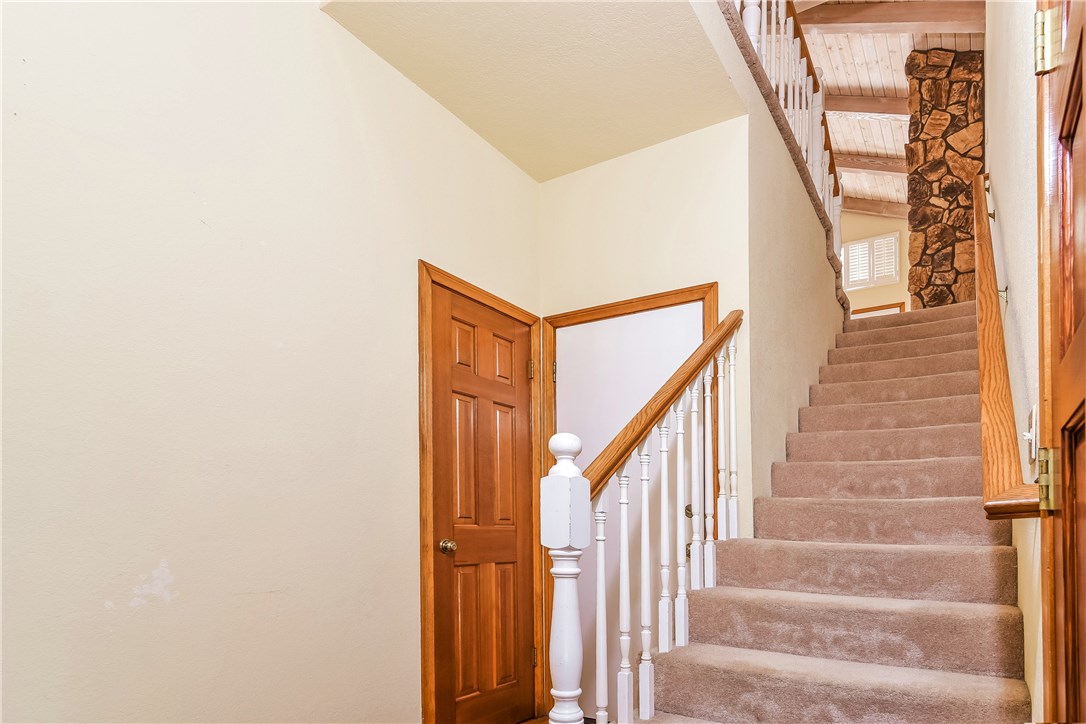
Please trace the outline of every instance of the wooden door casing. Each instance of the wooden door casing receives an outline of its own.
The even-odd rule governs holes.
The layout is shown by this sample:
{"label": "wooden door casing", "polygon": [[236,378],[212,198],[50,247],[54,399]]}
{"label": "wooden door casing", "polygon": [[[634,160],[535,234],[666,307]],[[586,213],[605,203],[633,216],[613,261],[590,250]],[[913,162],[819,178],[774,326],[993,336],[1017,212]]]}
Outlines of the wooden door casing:
{"label": "wooden door casing", "polygon": [[[513,722],[531,718],[542,706],[540,668],[532,660],[543,638],[541,601],[542,561],[538,539],[539,433],[536,380],[529,380],[529,360],[539,360],[539,318],[420,261],[420,472],[422,601],[423,721]],[[457,542],[455,552],[441,552],[438,544],[445,539]]]}
{"label": "wooden door casing", "polygon": [[1061,67],[1038,82],[1040,260],[1039,264],[1041,419],[1041,446],[1052,449],[1051,479],[1056,488],[1057,509],[1042,514],[1042,588],[1045,671],[1045,719],[1049,721],[1080,721],[1086,719],[1086,484],[1083,441],[1086,436],[1086,206],[1086,124],[1083,117],[1083,28],[1086,17],[1082,3],[1051,3],[1046,0],[1038,5],[1060,8],[1064,36]]}

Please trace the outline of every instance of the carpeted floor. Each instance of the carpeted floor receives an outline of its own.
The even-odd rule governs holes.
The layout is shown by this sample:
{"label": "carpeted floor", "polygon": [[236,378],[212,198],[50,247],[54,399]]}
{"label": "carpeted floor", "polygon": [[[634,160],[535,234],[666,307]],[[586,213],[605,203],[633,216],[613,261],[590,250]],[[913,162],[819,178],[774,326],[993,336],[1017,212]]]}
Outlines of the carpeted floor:
{"label": "carpeted floor", "polygon": [[773,497],[755,500],[755,538],[719,542],[717,588],[691,593],[691,645],[657,658],[656,703],[664,721],[683,721],[674,716],[717,722],[1024,722],[1030,718],[1029,692],[1023,680],[1022,617],[1017,605],[1016,559],[1009,522],[987,522],[982,511],[975,304],[970,303],[848,322],[810,394],[810,406],[799,412],[799,431],[787,437],[787,460],[772,466]]}

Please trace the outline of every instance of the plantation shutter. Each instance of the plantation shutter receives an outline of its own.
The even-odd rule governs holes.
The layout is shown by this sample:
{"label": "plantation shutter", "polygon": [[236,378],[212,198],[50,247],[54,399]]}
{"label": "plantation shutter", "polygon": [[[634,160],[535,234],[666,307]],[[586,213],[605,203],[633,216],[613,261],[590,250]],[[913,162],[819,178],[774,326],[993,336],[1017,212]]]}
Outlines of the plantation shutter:
{"label": "plantation shutter", "polygon": [[874,280],[876,284],[884,280],[891,281],[896,281],[898,277],[897,266],[897,249],[896,236],[873,239],[874,253]]}
{"label": "plantation shutter", "polygon": [[852,288],[868,285],[871,281],[870,266],[870,247],[866,242],[852,243],[847,248],[847,287]]}

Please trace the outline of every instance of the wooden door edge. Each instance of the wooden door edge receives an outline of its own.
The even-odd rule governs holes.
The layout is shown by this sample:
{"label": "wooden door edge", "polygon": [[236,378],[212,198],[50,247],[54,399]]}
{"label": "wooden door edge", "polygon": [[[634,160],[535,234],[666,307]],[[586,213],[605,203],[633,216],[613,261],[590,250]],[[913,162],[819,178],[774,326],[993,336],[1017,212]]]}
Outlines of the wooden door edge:
{"label": "wooden door edge", "polygon": [[[423,722],[436,723],[436,684],[433,546],[433,457],[428,443],[432,438],[433,366],[432,331],[433,286],[441,286],[528,325],[530,329],[531,359],[537,370],[542,370],[541,318],[419,258],[419,343],[420,581],[421,705]],[[532,484],[532,514],[533,646],[538,650],[538,663],[533,672],[535,716],[539,716],[546,705],[547,651],[545,645],[545,574],[540,536],[539,507],[539,486]],[[544,375],[537,374],[530,388],[531,438],[534,449],[531,453],[533,480],[538,481],[542,476],[546,438],[543,417],[544,404],[540,382]]]}

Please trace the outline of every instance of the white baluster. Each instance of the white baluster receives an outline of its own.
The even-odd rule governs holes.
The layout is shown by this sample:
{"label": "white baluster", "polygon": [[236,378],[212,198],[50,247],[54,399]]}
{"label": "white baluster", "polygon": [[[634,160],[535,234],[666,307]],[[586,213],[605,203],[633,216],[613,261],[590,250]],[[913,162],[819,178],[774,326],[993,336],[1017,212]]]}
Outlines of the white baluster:
{"label": "white baluster", "polygon": [[651,435],[638,446],[638,453],[640,465],[641,501],[640,593],[641,649],[639,669],[639,700],[640,720],[652,719],[654,713],[654,666],[651,653],[652,631],[651,567],[650,562],[651,541],[650,534],[650,518],[649,471],[651,456],[649,451]]}
{"label": "white baluster", "polygon": [[792,68],[793,73],[791,87],[791,106],[794,110],[791,118],[793,133],[795,137],[799,122],[799,89],[801,80],[800,69],[801,55],[799,38],[791,35],[793,67]]}
{"label": "white baluster", "polygon": [[676,566],[675,634],[675,647],[686,646],[689,641],[688,630],[687,557],[686,476],[684,437],[685,437],[685,394],[680,396],[675,412],[676,426],[676,528],[675,540]]}
{"label": "white baluster", "polygon": [[725,434],[726,421],[729,436],[733,427],[727,413],[724,389],[726,353],[726,345],[719,350],[716,359],[717,401],[717,418],[719,422],[719,428],[716,435],[717,501],[718,527],[720,533],[718,537],[722,540],[727,540],[735,537],[730,518],[727,496],[728,492],[727,463],[727,438]]}
{"label": "white baluster", "polygon": [[805,91],[806,105],[808,110],[804,126],[805,130],[804,135],[804,156],[810,167],[814,154],[813,152],[815,135],[814,132],[814,120],[818,111],[814,105],[814,81],[813,76],[808,75],[805,80]]}
{"label": "white baluster", "polygon": [[787,45],[785,18],[786,3],[782,0],[777,0],[775,5],[777,10],[777,35],[778,35],[776,60],[777,64],[776,73],[776,85],[779,102],[783,110],[785,102],[785,89]]}
{"label": "white baluster", "polygon": [[605,724],[609,721],[607,709],[608,703],[608,681],[607,616],[606,537],[606,494],[601,494],[596,505],[594,517],[596,528],[596,638],[596,692],[597,710],[594,718],[598,724]]}
{"label": "white baluster", "polygon": [[729,535],[733,538],[739,538],[738,477],[737,454],[737,430],[736,383],[735,373],[736,357],[736,333],[733,333],[728,343],[728,376],[729,384],[728,407],[728,460],[729,470],[728,505]]}
{"label": "white baluster", "polygon": [[715,535],[715,518],[714,511],[716,500],[714,487],[713,460],[714,441],[713,434],[712,373],[712,363],[703,371],[704,413],[704,444],[703,448],[704,464],[703,470],[705,525],[705,537],[703,563],[704,567],[703,583],[705,588],[715,587],[715,554],[716,550]]}
{"label": "white baluster", "polygon": [[628,459],[619,470],[619,511],[620,515],[619,556],[619,628],[620,660],[619,671],[617,675],[617,724],[632,724],[634,718],[633,709],[633,676],[630,657],[631,640],[630,633],[631,590],[629,540],[629,477],[626,473]]}
{"label": "white baluster", "polygon": [[762,47],[760,42],[761,34],[760,22],[761,16],[758,6],[760,0],[743,0],[742,20],[745,29],[757,53],[761,54]]}
{"label": "white baluster", "polygon": [[704,520],[702,512],[702,503],[703,499],[700,474],[702,462],[699,450],[701,442],[701,429],[699,423],[699,414],[700,380],[696,379],[689,390],[690,408],[690,498],[692,512],[690,554],[690,590],[699,590],[703,589],[703,542]]}
{"label": "white baluster", "polygon": [[591,511],[589,484],[573,461],[581,450],[581,440],[568,432],[551,436],[549,447],[557,462],[540,482],[540,525],[542,545],[547,548],[553,563],[551,571],[554,581],[549,653],[552,685],[551,693],[555,703],[549,714],[551,724],[583,724],[584,717],[578,703],[583,662],[583,645],[579,614],[577,582],[580,573],[579,562],[583,549],[590,545]]}
{"label": "white baluster", "polygon": [[759,22],[760,30],[760,43],[759,45],[761,62],[764,69],[768,69],[768,40],[769,28],[767,27],[768,13],[768,7],[770,0],[762,0],[758,3],[760,12]]}
{"label": "white baluster", "polygon": [[833,207],[831,217],[833,226],[834,240],[834,249],[840,259],[841,254],[841,245],[842,245],[840,225],[842,204],[842,196],[838,194],[833,197]]}
{"label": "white baluster", "polygon": [[660,444],[660,506],[660,573],[661,589],[658,616],[658,649],[660,653],[666,653],[672,649],[673,611],[670,587],[670,519],[669,501],[670,495],[668,457],[669,450],[668,445],[669,427],[666,414],[657,427]]}

